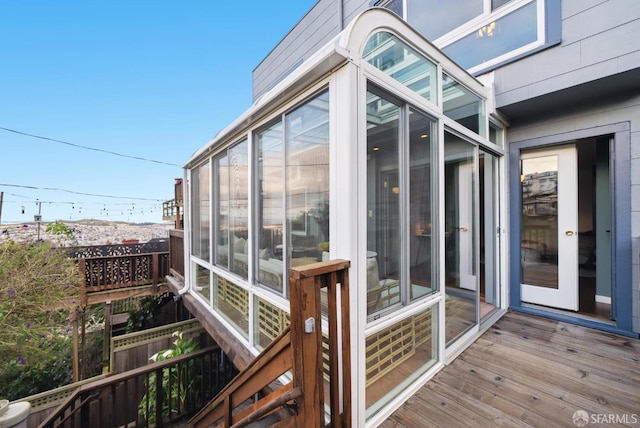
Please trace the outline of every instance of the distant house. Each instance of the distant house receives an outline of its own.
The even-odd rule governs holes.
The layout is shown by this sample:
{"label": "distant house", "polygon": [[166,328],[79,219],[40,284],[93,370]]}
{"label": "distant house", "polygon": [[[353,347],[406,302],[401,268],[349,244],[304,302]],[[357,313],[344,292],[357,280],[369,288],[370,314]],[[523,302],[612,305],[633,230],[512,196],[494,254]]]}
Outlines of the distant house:
{"label": "distant house", "polygon": [[637,237],[640,233],[640,162],[637,127],[640,116],[640,4],[634,1],[586,2],[579,0],[469,0],[462,6],[440,1],[393,0],[380,2],[320,0],[254,70],[254,105],[194,155],[186,164],[184,217],[186,247],[184,288],[244,349],[257,354],[289,321],[287,268],[339,257],[350,261],[354,426],[376,426],[510,308],[636,337],[640,331],[640,297]]}

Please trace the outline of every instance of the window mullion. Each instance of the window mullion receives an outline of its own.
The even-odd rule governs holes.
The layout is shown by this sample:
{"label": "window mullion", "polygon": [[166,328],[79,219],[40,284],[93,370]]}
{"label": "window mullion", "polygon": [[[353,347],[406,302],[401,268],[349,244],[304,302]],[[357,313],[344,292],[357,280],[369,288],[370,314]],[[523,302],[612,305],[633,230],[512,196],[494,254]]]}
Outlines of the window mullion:
{"label": "window mullion", "polygon": [[400,194],[400,211],[399,213],[401,221],[399,221],[401,246],[400,263],[400,296],[402,305],[407,305],[410,301],[409,291],[411,286],[410,263],[410,241],[409,236],[410,230],[410,193],[409,179],[410,165],[409,153],[410,133],[410,107],[406,103],[400,112],[399,142],[399,183],[401,191]]}

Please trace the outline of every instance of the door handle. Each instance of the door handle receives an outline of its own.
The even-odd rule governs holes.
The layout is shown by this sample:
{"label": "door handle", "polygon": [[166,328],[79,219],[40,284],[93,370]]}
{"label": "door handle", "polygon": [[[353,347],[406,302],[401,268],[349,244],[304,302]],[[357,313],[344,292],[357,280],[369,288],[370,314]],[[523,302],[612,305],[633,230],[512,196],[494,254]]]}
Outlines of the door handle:
{"label": "door handle", "polygon": [[467,227],[459,227],[455,229],[458,231],[464,232],[468,231],[468,228]]}
{"label": "door handle", "polygon": [[565,231],[565,234],[568,236],[573,236],[574,234],[574,232],[570,230],[566,230],[568,231]]}

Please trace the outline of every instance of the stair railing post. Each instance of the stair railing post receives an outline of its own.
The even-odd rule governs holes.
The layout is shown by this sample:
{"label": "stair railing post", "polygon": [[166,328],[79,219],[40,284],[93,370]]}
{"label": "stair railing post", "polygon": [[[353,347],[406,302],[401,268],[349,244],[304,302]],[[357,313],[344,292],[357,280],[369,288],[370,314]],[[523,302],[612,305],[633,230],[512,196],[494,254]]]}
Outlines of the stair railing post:
{"label": "stair railing post", "polygon": [[296,427],[321,427],[320,422],[324,420],[322,365],[322,346],[321,339],[322,335],[320,297],[320,291],[316,284],[316,277],[302,277],[290,274],[291,334],[291,345],[294,350],[293,367],[293,386],[302,389],[303,395],[298,402],[296,420]]}

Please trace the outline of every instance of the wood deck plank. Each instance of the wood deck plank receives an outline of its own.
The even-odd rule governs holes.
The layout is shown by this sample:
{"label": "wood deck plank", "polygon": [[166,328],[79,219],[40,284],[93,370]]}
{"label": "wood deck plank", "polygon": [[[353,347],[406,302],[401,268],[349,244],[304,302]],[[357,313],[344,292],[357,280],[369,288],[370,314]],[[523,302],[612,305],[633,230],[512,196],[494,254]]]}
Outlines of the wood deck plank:
{"label": "wood deck plank", "polygon": [[640,341],[595,330],[520,313],[510,312],[407,401],[382,424],[383,428],[406,427],[457,426],[558,427],[574,426],[571,418],[576,410],[584,410],[593,415],[626,415],[630,426],[640,426]]}

